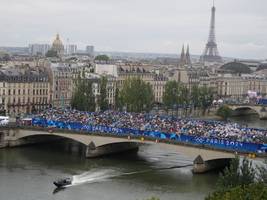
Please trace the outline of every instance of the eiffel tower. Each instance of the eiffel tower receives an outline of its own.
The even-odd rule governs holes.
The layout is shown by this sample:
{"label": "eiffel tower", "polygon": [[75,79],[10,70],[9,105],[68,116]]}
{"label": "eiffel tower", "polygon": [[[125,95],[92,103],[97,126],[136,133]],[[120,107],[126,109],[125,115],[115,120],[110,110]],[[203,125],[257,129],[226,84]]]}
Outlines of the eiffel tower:
{"label": "eiffel tower", "polygon": [[213,2],[212,12],[211,19],[210,28],[208,41],[206,45],[205,49],[201,57],[200,58],[200,62],[222,62],[222,59],[220,55],[219,54],[217,47],[215,32],[215,15],[216,9],[214,5],[214,0]]}

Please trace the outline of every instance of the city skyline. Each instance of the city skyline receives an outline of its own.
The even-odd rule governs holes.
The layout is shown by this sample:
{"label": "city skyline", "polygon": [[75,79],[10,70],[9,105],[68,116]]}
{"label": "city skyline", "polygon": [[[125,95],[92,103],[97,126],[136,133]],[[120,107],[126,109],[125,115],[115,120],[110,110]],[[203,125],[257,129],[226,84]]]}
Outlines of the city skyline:
{"label": "city skyline", "polygon": [[[210,16],[210,10],[212,6],[212,0],[201,1],[189,0],[185,2],[180,0],[156,1],[147,0],[142,2],[138,0],[137,2],[116,0],[106,1],[106,0],[99,2],[95,0],[86,1],[82,0],[75,1],[49,0],[45,2],[37,2],[30,0],[19,1],[13,0],[8,3],[0,0],[1,4],[0,12],[1,27],[8,27],[8,29],[3,29],[0,34],[0,46],[28,46],[29,43],[52,43],[56,33],[60,34],[64,42],[69,38],[71,43],[77,44],[80,49],[84,49],[86,45],[91,44],[95,46],[97,51],[151,52],[156,53],[171,53],[179,54],[181,48],[184,43],[189,43],[192,55],[201,55],[205,46],[209,30]],[[267,59],[267,16],[264,12],[264,8],[267,4],[264,0],[259,0],[252,2],[248,0],[238,0],[234,2],[227,0],[218,0],[214,3],[217,9],[216,24],[216,31],[218,47],[222,56],[227,57]]]}

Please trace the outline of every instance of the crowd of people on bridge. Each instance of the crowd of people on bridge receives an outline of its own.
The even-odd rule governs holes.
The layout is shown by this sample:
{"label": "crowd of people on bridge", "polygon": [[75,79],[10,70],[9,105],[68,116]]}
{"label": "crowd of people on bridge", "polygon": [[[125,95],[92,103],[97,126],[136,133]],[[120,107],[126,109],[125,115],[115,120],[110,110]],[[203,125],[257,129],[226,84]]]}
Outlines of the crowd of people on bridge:
{"label": "crowd of people on bridge", "polygon": [[243,142],[263,143],[267,143],[267,130],[244,127],[234,123],[225,122],[210,120],[185,119],[181,119],[170,116],[164,116],[152,115],[145,113],[134,113],[113,111],[111,110],[103,112],[85,112],[76,110],[64,109],[48,109],[34,117],[42,118],[48,120],[67,122],[78,122],[84,125],[101,126],[105,126],[117,128],[128,128],[137,130],[152,131],[156,131],[166,133],[172,133],[206,137],[231,140]]}

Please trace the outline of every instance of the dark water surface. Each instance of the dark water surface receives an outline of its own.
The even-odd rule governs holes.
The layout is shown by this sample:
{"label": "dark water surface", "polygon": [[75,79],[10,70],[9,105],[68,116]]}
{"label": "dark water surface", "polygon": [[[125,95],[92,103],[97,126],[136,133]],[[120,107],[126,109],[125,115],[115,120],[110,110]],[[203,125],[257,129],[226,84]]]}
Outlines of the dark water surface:
{"label": "dark water surface", "polygon": [[[142,146],[137,154],[130,154],[94,159],[85,159],[79,152],[78,144],[71,144],[57,141],[57,144],[46,144],[8,149],[0,149],[0,200],[106,200],[141,200],[155,195],[163,200],[201,200],[214,189],[218,176],[215,172],[203,175],[193,175],[191,171],[191,166],[182,168],[172,169],[162,169],[175,166],[181,166],[192,164],[192,161],[180,154],[156,145],[150,145]],[[73,176],[74,181],[73,185],[63,190],[53,194],[54,188],[53,182],[56,178]],[[234,121],[256,127],[266,127],[267,122],[258,120],[256,116],[244,119],[238,118],[233,119]]]}

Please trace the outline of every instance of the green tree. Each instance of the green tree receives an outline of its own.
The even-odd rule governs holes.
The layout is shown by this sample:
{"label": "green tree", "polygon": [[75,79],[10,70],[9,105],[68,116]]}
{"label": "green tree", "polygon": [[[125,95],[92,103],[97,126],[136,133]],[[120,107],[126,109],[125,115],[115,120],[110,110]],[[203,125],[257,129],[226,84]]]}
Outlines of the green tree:
{"label": "green tree", "polygon": [[252,162],[250,161],[245,157],[243,160],[241,165],[239,166],[240,161],[240,157],[237,157],[231,161],[230,166],[224,169],[223,173],[220,174],[217,184],[217,190],[220,191],[226,191],[232,188],[239,186],[243,186],[248,185],[255,182],[255,171],[253,167],[252,166]]}
{"label": "green tree", "polygon": [[71,103],[72,108],[83,111],[95,111],[95,98],[92,89],[92,81],[88,80],[83,77],[84,78],[79,77],[77,82],[74,94],[72,98]]}
{"label": "green tree", "polygon": [[117,109],[121,109],[122,107],[122,101],[120,97],[120,92],[118,88],[116,88],[115,93],[115,108]]}
{"label": "green tree", "polygon": [[50,49],[52,50],[48,50],[45,56],[48,57],[58,57],[58,55],[57,51]]}
{"label": "green tree", "polygon": [[4,53],[0,52],[0,61],[6,61],[4,62],[8,61],[12,60],[11,59],[10,55],[8,53]]}
{"label": "green tree", "polygon": [[232,188],[238,185],[239,183],[239,161],[240,161],[239,157],[234,158],[236,159],[231,160],[230,165],[230,166],[225,168],[223,172],[221,173],[220,174],[217,184],[217,189],[220,190],[226,190],[230,188]]}
{"label": "green tree", "polygon": [[163,101],[164,105],[168,108],[173,108],[173,105],[186,105],[193,104],[194,108],[195,108],[199,107],[203,109],[203,113],[205,113],[207,109],[211,106],[213,98],[213,90],[210,88],[205,86],[203,87],[199,87],[195,84],[191,89],[191,91],[183,84],[176,81],[170,81],[168,82],[167,82],[165,87],[165,91],[163,95]]}
{"label": "green tree", "polygon": [[191,91],[191,95],[190,93],[191,97],[191,103],[193,104],[194,108],[200,107],[200,99],[199,101],[200,97],[200,93],[199,88],[197,85],[193,85]]}
{"label": "green tree", "polygon": [[140,112],[144,110],[148,110],[147,111],[151,109],[154,97],[152,88],[150,84],[145,82],[139,78],[130,78],[125,81],[122,88],[119,93],[119,99],[121,100],[121,104],[122,106],[126,106],[127,110],[133,112]]}
{"label": "green tree", "polygon": [[264,165],[257,166],[258,175],[257,177],[258,181],[262,183],[267,185],[267,158],[264,163],[262,164]]}
{"label": "green tree", "polygon": [[267,189],[266,185],[259,183],[253,183],[255,184],[251,184],[243,186],[237,186],[228,190],[229,191],[219,191],[215,192],[205,199],[208,200],[263,200],[267,199]]}
{"label": "green tree", "polygon": [[145,200],[160,200],[160,199],[156,197],[152,197],[147,199]]}
{"label": "green tree", "polygon": [[252,165],[252,161],[250,161],[245,157],[244,159],[243,157],[242,163],[240,167],[240,170],[239,185],[243,186],[248,185],[255,182],[255,178],[256,172],[253,166]]}
{"label": "green tree", "polygon": [[233,111],[232,110],[232,109],[225,105],[223,107],[222,105],[219,109],[218,108],[217,115],[221,117],[225,120],[226,120],[231,116]]}
{"label": "green tree", "polygon": [[168,81],[165,86],[165,90],[163,94],[163,104],[168,108],[172,108],[175,103],[176,105],[177,101],[177,97],[178,85],[176,81]]}
{"label": "green tree", "polygon": [[190,98],[190,94],[188,89],[185,85],[181,84],[179,86],[180,92],[178,92],[178,103],[181,104],[185,105],[189,104]]}
{"label": "green tree", "polygon": [[99,55],[95,57],[95,60],[100,61],[108,61],[111,59],[106,55]]}
{"label": "green tree", "polygon": [[100,110],[104,111],[108,109],[108,105],[107,92],[107,79],[106,77],[102,77],[101,79],[100,86],[100,93],[99,102]]}
{"label": "green tree", "polygon": [[[224,170],[223,174],[220,175],[217,185],[217,190],[206,198],[206,200],[258,200],[267,199],[267,186],[266,179],[267,163],[264,165],[257,168],[259,168],[257,176],[255,175],[256,171],[252,165],[252,161],[250,161],[246,158],[243,159],[241,165],[239,166],[240,161],[238,156],[232,160],[230,166]],[[258,183],[256,180],[256,176],[258,179]]]}
{"label": "green tree", "polygon": [[173,108],[173,106],[179,104],[179,105],[188,104],[190,99],[189,94],[188,88],[184,85],[176,81],[168,81],[165,86],[165,91],[163,95],[163,104],[168,108]]}
{"label": "green tree", "polygon": [[203,87],[199,87],[199,100],[200,106],[203,110],[203,114],[205,114],[207,109],[212,105],[213,96],[213,92],[211,88],[204,86]]}

